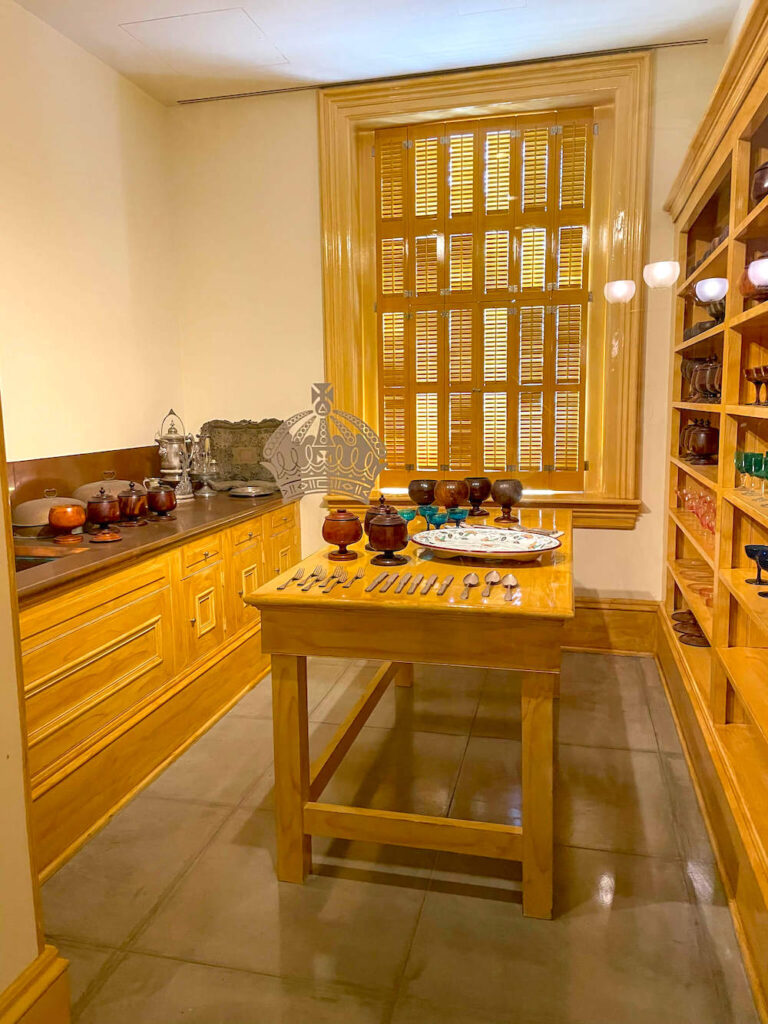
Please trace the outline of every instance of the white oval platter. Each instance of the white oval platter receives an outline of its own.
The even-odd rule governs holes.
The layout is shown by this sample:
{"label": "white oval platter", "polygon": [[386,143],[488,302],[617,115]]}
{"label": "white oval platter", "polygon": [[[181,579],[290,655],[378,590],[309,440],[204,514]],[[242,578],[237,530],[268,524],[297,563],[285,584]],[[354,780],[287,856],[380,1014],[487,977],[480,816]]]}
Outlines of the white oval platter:
{"label": "white oval platter", "polygon": [[414,543],[442,557],[450,558],[463,556],[491,560],[531,561],[540,558],[543,553],[560,548],[560,541],[554,537],[519,530],[461,526],[418,532],[410,538]]}

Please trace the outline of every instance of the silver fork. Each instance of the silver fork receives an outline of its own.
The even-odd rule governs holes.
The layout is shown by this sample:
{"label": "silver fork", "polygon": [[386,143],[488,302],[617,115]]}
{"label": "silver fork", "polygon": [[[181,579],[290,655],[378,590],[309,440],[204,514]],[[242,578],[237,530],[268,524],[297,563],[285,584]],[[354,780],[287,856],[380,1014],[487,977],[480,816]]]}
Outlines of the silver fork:
{"label": "silver fork", "polygon": [[334,584],[334,583],[340,576],[343,571],[341,566],[336,566],[333,571],[329,578],[327,576],[327,580],[323,588],[324,592],[327,592]]}
{"label": "silver fork", "polygon": [[348,574],[342,567],[337,571],[322,591],[327,595],[337,585],[344,584],[347,579]]}
{"label": "silver fork", "polygon": [[327,576],[327,571],[323,566],[319,566],[312,572],[310,579],[300,588],[305,592],[311,589],[313,585],[322,581]]}
{"label": "silver fork", "polygon": [[283,590],[287,588],[291,583],[300,581],[304,574],[304,567],[299,567],[291,578],[279,585],[276,589],[279,590]]}
{"label": "silver fork", "polygon": [[347,582],[343,584],[344,588],[347,589],[351,587],[356,580],[363,578],[364,574],[364,570],[361,566],[355,574]]}

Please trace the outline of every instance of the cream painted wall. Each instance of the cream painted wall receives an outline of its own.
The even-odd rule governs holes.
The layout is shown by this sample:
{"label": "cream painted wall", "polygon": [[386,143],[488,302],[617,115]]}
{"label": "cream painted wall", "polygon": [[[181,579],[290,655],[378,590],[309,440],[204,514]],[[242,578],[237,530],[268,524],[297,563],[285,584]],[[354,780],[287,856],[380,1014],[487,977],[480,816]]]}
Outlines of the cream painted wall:
{"label": "cream painted wall", "polygon": [[25,773],[22,750],[22,736],[19,703],[19,687],[15,654],[14,620],[16,603],[9,574],[6,526],[7,512],[4,501],[0,501],[0,837],[0,982],[0,994],[39,954],[25,803]]}
{"label": "cream painted wall", "polygon": [[[323,380],[323,350],[316,94],[310,92],[181,107],[170,111],[175,160],[173,190],[178,252],[180,330],[184,355],[184,410],[195,430],[208,418],[283,418],[310,405],[310,384]],[[318,546],[319,501],[309,498],[302,502],[304,545]]]}
{"label": "cream painted wall", "polygon": [[[322,377],[322,333],[320,275],[319,196],[317,177],[315,96],[312,92],[181,107],[169,112],[174,125],[176,222],[179,230],[181,331],[185,357],[184,400],[195,426],[211,415],[238,417],[284,416],[306,405],[310,383]],[[639,301],[648,301],[643,409],[642,495],[646,509],[635,531],[578,531],[576,537],[576,583],[581,592],[655,599],[661,598],[668,382],[672,295],[638,289]],[[655,60],[649,251],[649,259],[667,258],[673,250],[672,225],[662,205],[724,61],[722,46],[693,46],[658,51]],[[305,550],[319,542],[319,503],[306,501],[303,519]]]}
{"label": "cream painted wall", "polygon": [[170,404],[180,403],[181,374],[172,285],[174,272],[170,240],[168,116],[165,107],[10,0],[0,0],[0,191],[2,210],[0,237],[0,386],[3,398],[8,458],[13,460],[147,444]]}

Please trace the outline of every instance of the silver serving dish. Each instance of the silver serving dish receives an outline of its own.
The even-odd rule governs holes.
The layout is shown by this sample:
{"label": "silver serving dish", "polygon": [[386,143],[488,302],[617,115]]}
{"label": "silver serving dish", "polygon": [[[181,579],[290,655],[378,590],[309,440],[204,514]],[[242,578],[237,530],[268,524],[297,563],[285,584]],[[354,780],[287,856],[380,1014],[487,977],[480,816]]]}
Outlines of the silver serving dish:
{"label": "silver serving dish", "polygon": [[267,496],[275,492],[268,489],[263,485],[259,486],[243,484],[232,488],[229,492],[229,496],[237,498],[253,498]]}

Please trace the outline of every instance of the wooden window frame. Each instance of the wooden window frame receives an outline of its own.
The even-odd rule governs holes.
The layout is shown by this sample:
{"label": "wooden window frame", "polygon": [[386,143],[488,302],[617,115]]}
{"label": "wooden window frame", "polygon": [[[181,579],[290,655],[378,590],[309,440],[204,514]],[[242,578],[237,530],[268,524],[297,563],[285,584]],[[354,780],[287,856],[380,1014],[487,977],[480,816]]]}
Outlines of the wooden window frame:
{"label": "wooden window frame", "polygon": [[579,58],[320,90],[318,95],[326,379],[334,384],[336,405],[356,414],[378,430],[378,354],[375,303],[376,280],[373,133],[378,128],[471,117],[498,116],[563,107],[594,107],[601,141],[594,149],[593,189],[589,279],[593,295],[587,337],[585,455],[589,463],[581,493],[532,494],[526,501],[534,506],[573,508],[577,527],[633,529],[639,512],[638,472],[643,315],[635,305],[609,305],[603,299],[603,285],[607,279],[642,279],[646,218],[650,101],[651,54],[646,52]]}

